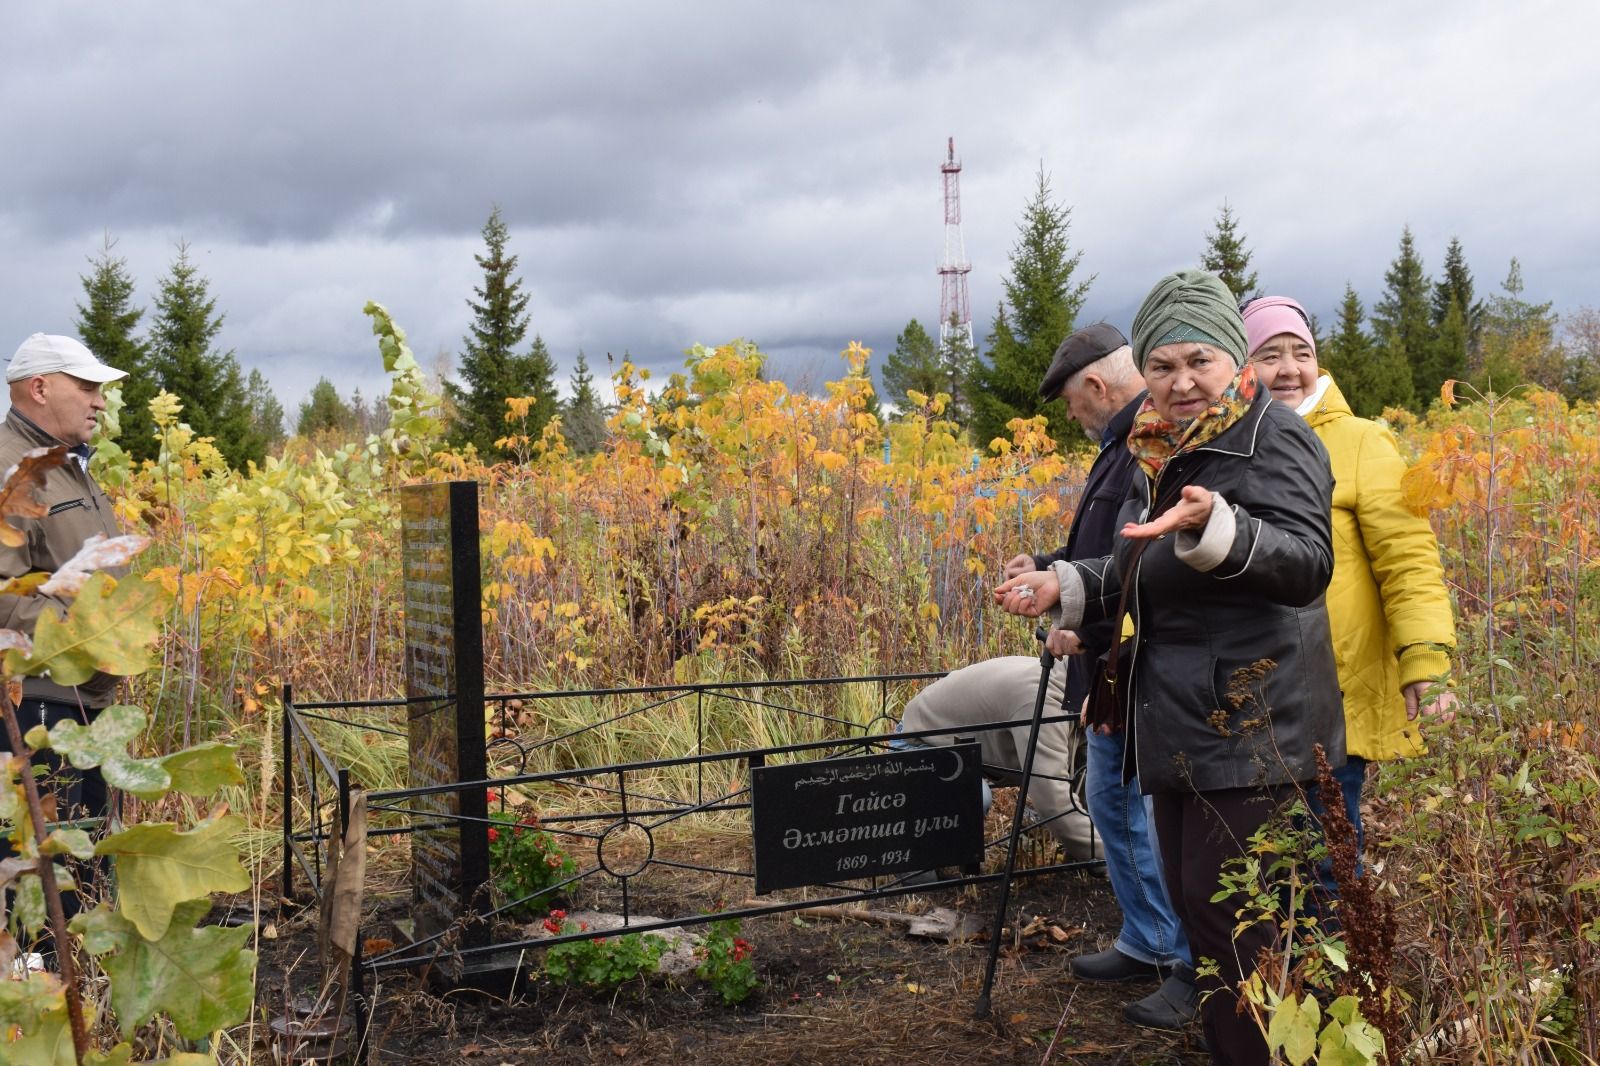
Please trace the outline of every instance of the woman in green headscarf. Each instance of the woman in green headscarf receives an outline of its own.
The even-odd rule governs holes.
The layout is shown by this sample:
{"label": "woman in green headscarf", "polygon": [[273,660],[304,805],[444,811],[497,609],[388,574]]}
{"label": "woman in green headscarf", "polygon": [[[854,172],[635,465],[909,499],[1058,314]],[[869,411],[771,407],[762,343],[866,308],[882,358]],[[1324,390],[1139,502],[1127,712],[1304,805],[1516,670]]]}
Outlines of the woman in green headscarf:
{"label": "woman in green headscarf", "polygon": [[1345,759],[1342,708],[1322,596],[1332,573],[1331,478],[1327,455],[1303,420],[1258,385],[1253,368],[1245,365],[1246,335],[1231,292],[1213,274],[1187,269],[1160,280],[1132,323],[1134,355],[1150,393],[1128,439],[1141,471],[1121,512],[1125,521],[1113,556],[1019,576],[995,590],[1007,611],[1032,617],[1051,610],[1057,645],[1077,626],[1126,611],[1134,620],[1134,637],[1117,655],[1130,670],[1117,695],[1115,726],[1129,731],[1124,778],[1136,773],[1152,802],[1167,885],[1195,956],[1217,959],[1219,974],[1202,982],[1204,1028],[1216,1063],[1267,1063],[1267,1047],[1253,1019],[1236,1011],[1238,986],[1254,969],[1261,950],[1274,947],[1275,929],[1263,922],[1235,932],[1239,898],[1213,902],[1224,864],[1242,855],[1251,836],[1315,777],[1315,747],[1337,768]]}

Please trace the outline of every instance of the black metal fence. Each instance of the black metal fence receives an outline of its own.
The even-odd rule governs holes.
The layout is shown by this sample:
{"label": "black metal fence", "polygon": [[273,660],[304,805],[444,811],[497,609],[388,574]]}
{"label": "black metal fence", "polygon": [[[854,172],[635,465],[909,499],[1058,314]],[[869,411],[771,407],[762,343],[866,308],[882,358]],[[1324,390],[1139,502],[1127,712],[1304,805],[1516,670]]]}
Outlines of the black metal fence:
{"label": "black metal fence", "polygon": [[[549,833],[577,863],[576,872],[546,887],[621,916],[622,928],[607,933],[640,932],[999,881],[1003,875],[973,867],[929,880],[908,875],[822,881],[815,888],[726,903],[728,890],[754,887],[753,855],[736,845],[708,858],[707,839],[749,837],[749,769],[778,762],[849,757],[883,751],[891,742],[977,736],[987,731],[1029,726],[1029,719],[897,733],[890,702],[942,672],[814,679],[709,683],[503,694],[486,696],[491,776],[481,780],[365,792],[369,837],[397,836],[438,823],[437,802],[424,811],[417,801],[452,792],[495,789],[501,798],[490,822],[501,829],[523,826]],[[404,699],[298,703],[286,685],[282,732],[283,896],[295,900],[302,878],[315,898],[323,893],[330,840],[343,837],[359,779],[329,751],[336,730],[356,730],[356,743],[377,739],[406,744]],[[358,950],[352,977],[357,989],[382,972],[437,962],[503,956],[596,935],[593,931],[532,936],[496,920],[531,899],[496,899],[485,890],[481,905],[459,923],[500,929],[500,935],[472,945],[451,930],[363,958]],[[694,723],[688,750],[574,766],[581,741],[596,749],[638,750],[663,735],[649,723],[666,709]],[[533,724],[561,719],[549,710],[576,699],[603,706],[606,712],[546,737],[514,721],[520,709]],[[762,740],[772,731],[809,736],[780,743],[731,745],[712,722],[745,721]],[[507,822],[506,789],[537,797],[542,812],[537,822]],[[1099,860],[1069,859],[1018,870],[1018,877],[1097,865]],[[722,899],[698,899],[692,886],[718,885]],[[722,700],[740,705],[738,717],[715,714]],[[1081,762],[1074,771],[1072,795],[1080,794]],[[984,843],[1003,850],[1006,833]],[[1067,721],[1060,713],[1046,713],[1044,723]],[[1015,769],[986,766],[985,773]]]}

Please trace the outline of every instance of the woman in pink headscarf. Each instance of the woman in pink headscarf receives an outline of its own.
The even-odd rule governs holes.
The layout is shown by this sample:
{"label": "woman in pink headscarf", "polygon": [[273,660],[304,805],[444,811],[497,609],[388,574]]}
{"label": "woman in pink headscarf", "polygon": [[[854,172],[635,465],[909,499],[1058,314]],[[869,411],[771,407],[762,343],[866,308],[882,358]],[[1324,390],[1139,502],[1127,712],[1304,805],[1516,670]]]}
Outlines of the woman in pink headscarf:
{"label": "woman in pink headscarf", "polygon": [[1453,719],[1456,696],[1445,686],[1455,639],[1453,613],[1444,584],[1437,540],[1427,520],[1411,512],[1402,502],[1401,481],[1406,465],[1388,428],[1355,416],[1330,375],[1319,366],[1315,341],[1305,310],[1292,298],[1268,295],[1243,306],[1248,358],[1263,386],[1307,420],[1329,454],[1335,482],[1332,515],[1334,567],[1326,597],[1339,680],[1344,699],[1348,762],[1334,773],[1341,783],[1346,811],[1361,841],[1360,799],[1367,761],[1413,756],[1425,750],[1416,719],[1424,712],[1445,723]]}

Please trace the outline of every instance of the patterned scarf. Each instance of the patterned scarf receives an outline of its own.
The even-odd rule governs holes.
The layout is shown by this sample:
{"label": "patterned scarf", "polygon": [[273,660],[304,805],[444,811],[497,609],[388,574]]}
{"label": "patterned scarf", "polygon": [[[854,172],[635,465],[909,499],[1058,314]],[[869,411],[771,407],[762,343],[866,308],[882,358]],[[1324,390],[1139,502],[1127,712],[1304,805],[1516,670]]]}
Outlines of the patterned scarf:
{"label": "patterned scarf", "polygon": [[1199,415],[1185,422],[1172,422],[1161,417],[1148,396],[1136,414],[1133,428],[1128,437],[1128,447],[1148,477],[1155,481],[1170,458],[1194,449],[1214,439],[1237,422],[1249,408],[1257,396],[1258,388],[1254,364],[1246,364],[1236,375],[1220,396]]}

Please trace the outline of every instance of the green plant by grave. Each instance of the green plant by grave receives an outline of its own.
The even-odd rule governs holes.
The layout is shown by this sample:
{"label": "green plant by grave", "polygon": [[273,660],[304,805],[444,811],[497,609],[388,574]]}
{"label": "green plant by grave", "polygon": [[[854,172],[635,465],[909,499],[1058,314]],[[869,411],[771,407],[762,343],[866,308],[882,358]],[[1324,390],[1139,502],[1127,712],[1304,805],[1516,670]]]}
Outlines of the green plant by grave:
{"label": "green plant by grave", "polygon": [[749,959],[754,950],[750,942],[739,936],[741,925],[738,919],[726,918],[711,922],[695,947],[695,957],[700,960],[695,971],[696,976],[710,984],[728,1006],[735,1005],[747,999],[759,985],[759,980]]}
{"label": "green plant by grave", "polygon": [[[488,832],[491,877],[500,899],[511,904],[504,913],[511,919],[529,919],[546,910],[576,871],[576,862],[561,849],[552,834],[540,828],[536,814],[513,811],[492,811]],[[497,790],[489,790],[489,802],[498,803],[501,797]]]}
{"label": "green plant by grave", "polygon": [[[159,582],[132,576],[119,581],[98,570],[123,564],[149,543],[146,537],[130,536],[92,542],[45,581],[31,576],[5,583],[5,595],[47,595],[72,602],[64,614],[42,612],[33,636],[0,629],[4,677],[0,681],[1,742],[11,751],[0,764],[0,829],[12,853],[0,863],[0,883],[13,901],[9,914],[0,898],[0,1061],[21,1066],[132,1065],[135,1045],[147,1031],[162,1034],[157,1044],[199,1040],[247,1018],[252,1001],[255,954],[246,948],[251,930],[202,925],[213,893],[246,891],[251,884],[234,841],[244,823],[220,803],[193,826],[149,820],[108,834],[96,842],[82,826],[50,824],[29,757],[48,748],[79,770],[99,769],[109,784],[151,804],[174,792],[200,800],[243,782],[233,747],[209,743],[146,759],[130,750],[147,728],[145,712],[133,706],[108,706],[86,726],[73,721],[21,731],[16,712],[23,677],[47,674],[61,685],[80,684],[101,670],[128,677],[146,671],[171,598]],[[65,461],[65,447],[27,455],[0,490],[0,515],[44,513],[32,496],[47,470]],[[66,922],[61,893],[78,889],[67,860],[86,865],[99,858],[115,864],[115,903],[101,902]],[[13,977],[15,960],[47,934],[58,949],[59,975],[20,966],[22,977]],[[161,1062],[189,1066],[215,1063],[213,1054],[180,1053]],[[15,543],[20,531],[0,517],[0,541]]]}
{"label": "green plant by grave", "polygon": [[[554,983],[604,989],[615,988],[628,981],[658,973],[660,960],[668,945],[666,939],[656,934],[627,933],[619,935],[576,940],[556,945],[546,951],[544,973]],[[544,922],[545,929],[554,936],[586,931],[587,924],[568,921],[564,911],[556,910]]]}

